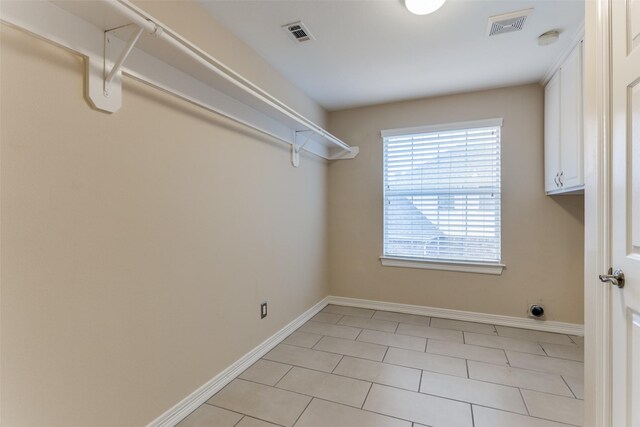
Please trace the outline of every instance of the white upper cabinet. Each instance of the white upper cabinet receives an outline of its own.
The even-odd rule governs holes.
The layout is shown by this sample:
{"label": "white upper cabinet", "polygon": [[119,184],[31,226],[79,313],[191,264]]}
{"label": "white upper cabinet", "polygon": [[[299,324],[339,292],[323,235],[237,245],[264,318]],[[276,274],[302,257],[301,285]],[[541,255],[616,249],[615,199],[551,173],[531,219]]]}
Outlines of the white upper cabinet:
{"label": "white upper cabinet", "polygon": [[582,105],[583,77],[582,41],[573,50],[547,85],[545,89],[545,191],[549,194],[555,194],[575,192],[582,192],[584,188],[583,155],[583,110]]}
{"label": "white upper cabinet", "polygon": [[548,83],[545,89],[545,106],[544,117],[545,127],[544,136],[545,170],[545,192],[556,191],[558,187],[558,177],[561,166],[560,163],[560,72],[557,72]]}

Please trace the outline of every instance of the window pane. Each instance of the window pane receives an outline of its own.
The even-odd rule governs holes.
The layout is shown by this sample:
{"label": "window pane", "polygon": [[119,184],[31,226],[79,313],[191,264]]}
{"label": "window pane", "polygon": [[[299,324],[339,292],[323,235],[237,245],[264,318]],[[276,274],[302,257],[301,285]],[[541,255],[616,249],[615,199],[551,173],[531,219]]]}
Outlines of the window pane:
{"label": "window pane", "polygon": [[438,260],[461,261],[501,262],[500,245],[500,127],[488,127],[388,137],[384,138],[384,255]]}

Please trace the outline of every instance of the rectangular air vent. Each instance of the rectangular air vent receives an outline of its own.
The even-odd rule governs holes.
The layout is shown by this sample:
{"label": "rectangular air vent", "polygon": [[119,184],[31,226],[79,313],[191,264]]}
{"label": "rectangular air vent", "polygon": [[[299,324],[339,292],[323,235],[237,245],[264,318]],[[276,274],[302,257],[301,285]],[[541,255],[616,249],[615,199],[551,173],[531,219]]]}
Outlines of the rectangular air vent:
{"label": "rectangular air vent", "polygon": [[522,30],[527,18],[534,9],[527,9],[519,11],[490,17],[488,25],[488,35],[491,36]]}
{"label": "rectangular air vent", "polygon": [[300,43],[308,41],[315,39],[308,29],[302,21],[298,21],[288,24],[281,26],[289,35],[293,40]]}

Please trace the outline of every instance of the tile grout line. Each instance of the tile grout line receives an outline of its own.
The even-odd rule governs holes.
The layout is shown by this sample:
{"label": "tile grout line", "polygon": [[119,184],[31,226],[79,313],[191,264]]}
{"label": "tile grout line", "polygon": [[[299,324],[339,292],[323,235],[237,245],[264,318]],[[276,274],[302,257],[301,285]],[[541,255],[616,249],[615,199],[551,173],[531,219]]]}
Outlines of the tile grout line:
{"label": "tile grout line", "polygon": [[474,414],[473,408],[474,404],[470,404],[471,419],[472,423],[472,427],[475,427],[475,423]]}
{"label": "tile grout line", "polygon": [[243,420],[243,419],[247,417],[247,415],[246,415],[242,414],[244,415],[232,426],[235,427]]}
{"label": "tile grout line", "polygon": [[526,412],[527,410],[527,415],[530,416],[531,416],[531,413],[529,409],[527,404],[526,399],[525,399],[521,389],[519,387],[518,390],[519,392],[525,407]]}
{"label": "tile grout line", "polygon": [[384,363],[384,359],[385,359],[390,347],[391,346],[387,346],[387,349],[386,349],[381,361],[380,362],[380,363]]}
{"label": "tile grout line", "polygon": [[548,353],[542,344],[543,343],[538,342],[536,343],[542,348],[542,352],[543,351],[545,356],[550,357]]}
{"label": "tile grout line", "polygon": [[[245,414],[243,413],[216,405],[205,402],[205,404],[209,404],[208,405],[216,408],[225,410],[231,412],[236,413],[243,416],[243,418],[246,417],[253,418],[282,427],[287,427],[273,421],[269,421],[265,419],[261,418],[257,416]],[[242,421],[242,419],[238,422]]]}
{"label": "tile grout line", "polygon": [[360,405],[360,409],[363,409],[369,395],[371,390],[374,383],[372,381],[370,384],[369,390],[368,388],[367,394],[366,394],[361,406]]}
{"label": "tile grout line", "polygon": [[[278,390],[303,396],[313,399],[318,399],[325,400],[329,402],[340,404],[353,408],[358,409],[362,409],[357,406],[347,404],[324,398],[301,392],[278,387],[273,387]],[[370,385],[369,390],[373,383],[369,381],[359,380],[358,381],[367,383],[367,381]],[[410,391],[410,390],[395,388],[397,387],[392,387],[399,390]],[[331,373],[327,375],[332,375]]]}
{"label": "tile grout line", "polygon": [[295,421],[292,425],[292,427],[295,427],[301,417],[310,405],[311,403],[314,399],[314,397],[311,397],[311,398],[303,410],[298,416]]}
{"label": "tile grout line", "polygon": [[[345,356],[346,355],[342,355],[342,356],[338,362],[335,366],[330,373],[333,374],[335,373],[335,371],[340,364],[343,360]],[[350,378],[349,376],[348,378]]]}
{"label": "tile grout line", "polygon": [[[277,388],[277,386],[287,375],[287,374],[296,366],[292,365],[291,366],[283,376],[273,385],[270,387],[274,387]],[[266,385],[265,383],[264,385]]]}
{"label": "tile grout line", "polygon": [[504,355],[507,365],[507,366],[511,366],[510,363],[510,362],[507,356],[506,350],[502,349],[502,351]]}
{"label": "tile grout line", "polygon": [[582,399],[578,399],[577,396],[571,387],[567,382],[563,375],[560,375],[561,378],[568,388],[574,397],[575,399],[580,400]]}
{"label": "tile grout line", "polygon": [[[409,423],[413,423],[413,421],[411,420],[392,415],[376,412],[372,410],[368,409],[359,409],[362,411],[373,414],[378,415],[389,418],[391,418],[396,420],[405,421]],[[353,409],[358,409],[355,407],[336,402],[331,401],[321,398],[314,397],[314,399],[323,401],[342,406]]]}

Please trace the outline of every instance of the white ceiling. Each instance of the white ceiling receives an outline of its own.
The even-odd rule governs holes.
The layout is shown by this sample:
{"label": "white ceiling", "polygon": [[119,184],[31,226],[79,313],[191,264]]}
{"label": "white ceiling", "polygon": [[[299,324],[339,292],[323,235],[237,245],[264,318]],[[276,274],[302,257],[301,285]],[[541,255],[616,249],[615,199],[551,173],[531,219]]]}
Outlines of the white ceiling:
{"label": "white ceiling", "polygon": [[[430,15],[418,16],[409,13],[400,0],[201,0],[207,9],[232,32],[255,50],[292,82],[328,110],[334,110],[401,100],[537,82],[569,48],[584,19],[584,0],[448,0],[441,9]],[[522,31],[487,37],[487,23],[490,16],[528,8],[534,8]],[[293,41],[280,26],[302,19],[316,39],[302,44]],[[560,30],[560,41],[544,48],[537,45],[537,36],[549,30]]]}

